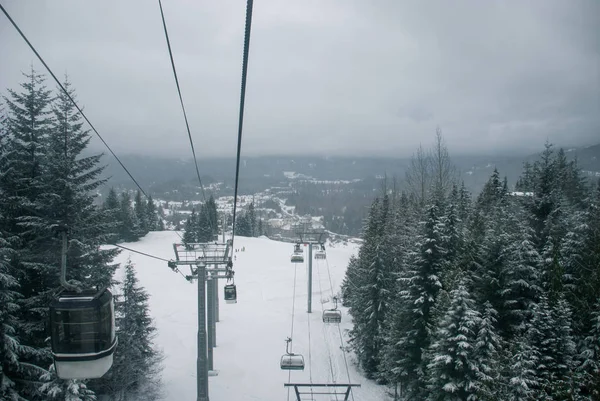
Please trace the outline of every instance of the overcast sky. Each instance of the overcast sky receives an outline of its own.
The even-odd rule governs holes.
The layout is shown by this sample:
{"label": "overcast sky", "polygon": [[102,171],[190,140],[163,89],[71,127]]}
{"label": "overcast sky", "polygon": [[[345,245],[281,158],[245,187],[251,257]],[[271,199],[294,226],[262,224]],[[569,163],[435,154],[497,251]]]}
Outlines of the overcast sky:
{"label": "overcast sky", "polygon": [[[242,154],[410,155],[420,142],[429,145],[439,124],[452,153],[495,153],[506,150],[539,151],[546,139],[563,146],[600,143],[600,0],[468,0],[410,1],[388,0],[256,0],[254,5]],[[1,0],[5,7],[57,75],[67,72],[91,121],[117,153],[144,153],[189,156],[190,152],[157,4],[154,0],[55,0],[39,1]],[[198,157],[235,155],[245,8],[245,0],[165,0],[163,4],[176,64]],[[0,14],[0,91],[17,86],[30,64],[43,68],[4,16]]]}

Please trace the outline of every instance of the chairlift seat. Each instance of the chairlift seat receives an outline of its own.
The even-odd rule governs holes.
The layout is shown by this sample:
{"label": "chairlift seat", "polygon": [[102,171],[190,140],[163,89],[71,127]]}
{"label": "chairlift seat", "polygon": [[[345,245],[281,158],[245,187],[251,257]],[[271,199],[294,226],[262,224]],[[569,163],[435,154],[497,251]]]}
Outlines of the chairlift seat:
{"label": "chairlift seat", "polygon": [[304,359],[302,355],[298,354],[289,353],[282,356],[280,366],[282,370],[304,370],[305,365],[304,363]]}
{"label": "chairlift seat", "polygon": [[291,262],[294,263],[300,263],[304,262],[304,257],[302,253],[293,253],[291,257]]}
{"label": "chairlift seat", "polygon": [[315,259],[326,259],[326,253],[323,251],[316,251],[315,255]]}
{"label": "chairlift seat", "polygon": [[323,313],[323,322],[328,323],[339,323],[341,322],[342,314],[340,310],[335,309],[331,309],[329,310],[325,310]]}
{"label": "chairlift seat", "polygon": [[111,368],[113,361],[113,356],[117,343],[113,297],[109,289],[101,291],[90,290],[81,292],[63,291],[53,300],[50,307],[51,348],[57,376],[62,379],[92,379],[101,377]]}
{"label": "chairlift seat", "polygon": [[226,284],[224,287],[224,298],[226,303],[237,303],[237,294],[236,285],[234,284]]}

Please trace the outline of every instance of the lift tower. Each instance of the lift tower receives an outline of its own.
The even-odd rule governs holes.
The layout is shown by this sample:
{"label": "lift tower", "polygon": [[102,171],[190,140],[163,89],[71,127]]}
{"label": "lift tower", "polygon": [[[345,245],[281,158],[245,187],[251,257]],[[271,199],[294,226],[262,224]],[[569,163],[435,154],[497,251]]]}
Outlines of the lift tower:
{"label": "lift tower", "polygon": [[312,280],[313,246],[314,244],[321,245],[324,243],[325,237],[325,233],[324,229],[316,229],[312,228],[312,222],[307,222],[296,225],[295,232],[302,243],[307,244],[309,248],[308,261],[308,289],[307,312],[312,314]]}
{"label": "lift tower", "polygon": [[[216,242],[210,243],[173,243],[176,259],[168,262],[168,266],[174,270],[179,270],[179,266],[188,265],[191,273],[184,276],[190,283],[197,279],[198,287],[198,330],[197,341],[198,345],[197,368],[197,401],[209,401],[208,382],[209,371],[213,371],[213,348],[216,344],[216,326],[215,322],[217,303],[216,299],[217,293],[216,288],[218,279],[233,279],[231,241],[226,241],[222,243]],[[207,319],[208,321],[208,342],[207,339]]]}

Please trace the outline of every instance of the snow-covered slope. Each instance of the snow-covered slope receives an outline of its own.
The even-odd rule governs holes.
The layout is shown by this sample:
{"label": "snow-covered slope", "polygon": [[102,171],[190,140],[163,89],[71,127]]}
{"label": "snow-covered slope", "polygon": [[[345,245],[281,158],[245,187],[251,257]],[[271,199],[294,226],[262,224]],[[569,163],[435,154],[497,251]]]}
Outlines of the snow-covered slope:
{"label": "snow-covered slope", "polygon": [[[220,321],[217,325],[217,347],[214,353],[214,364],[220,375],[209,378],[210,401],[250,400],[277,401],[287,398],[288,391],[283,385],[287,381],[314,383],[349,382],[344,355],[347,359],[350,381],[363,385],[354,391],[354,399],[364,401],[382,401],[387,399],[383,388],[366,379],[357,371],[352,354],[342,352],[340,338],[351,325],[345,309],[340,331],[335,324],[324,325],[322,321],[322,309],[331,308],[332,285],[337,294],[350,256],[357,251],[356,244],[336,245],[327,249],[327,261],[313,260],[313,313],[307,314],[307,263],[294,265],[289,262],[292,245],[263,238],[236,237],[235,248],[245,247],[245,252],[236,252],[234,265],[238,296],[238,304],[225,304],[222,299],[224,281],[220,283]],[[197,285],[188,283],[182,276],[171,271],[164,262],[124,250],[118,260],[124,262],[129,256],[136,267],[140,282],[150,294],[150,307],[158,332],[156,342],[166,355],[163,377],[166,401],[192,401],[196,399],[196,381]],[[139,242],[124,245],[134,249],[168,259],[174,258],[172,244],[180,238],[173,232],[151,232]],[[306,366],[304,371],[285,372],[279,369],[280,356],[285,352],[285,338],[291,334],[293,304],[295,304],[293,344],[293,351],[304,355]],[[314,400],[336,400],[334,396],[315,396]],[[293,297],[296,274],[295,298]],[[290,400],[295,399],[292,391]]]}

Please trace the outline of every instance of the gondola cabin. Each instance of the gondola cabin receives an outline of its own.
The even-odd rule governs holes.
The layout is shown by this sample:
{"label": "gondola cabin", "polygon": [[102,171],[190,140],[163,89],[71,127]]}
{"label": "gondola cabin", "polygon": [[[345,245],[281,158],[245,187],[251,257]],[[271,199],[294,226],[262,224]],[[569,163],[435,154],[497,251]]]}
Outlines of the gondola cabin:
{"label": "gondola cabin", "polygon": [[234,284],[228,284],[224,286],[224,298],[226,303],[237,303],[237,294],[236,285]]}
{"label": "gondola cabin", "polygon": [[98,291],[90,291],[76,292],[64,291],[57,296],[50,305],[51,348],[57,376],[62,379],[92,379],[101,377],[111,368],[113,361],[113,355],[117,345],[117,340],[115,332],[115,320],[113,298],[109,290]]}
{"label": "gondola cabin", "polygon": [[331,310],[327,310],[323,311],[323,322],[328,323],[339,323],[341,322],[342,314],[340,310],[334,309],[329,309]]}
{"label": "gondola cabin", "polygon": [[302,355],[298,354],[289,353],[282,356],[280,366],[282,370],[304,370],[304,359]]}

